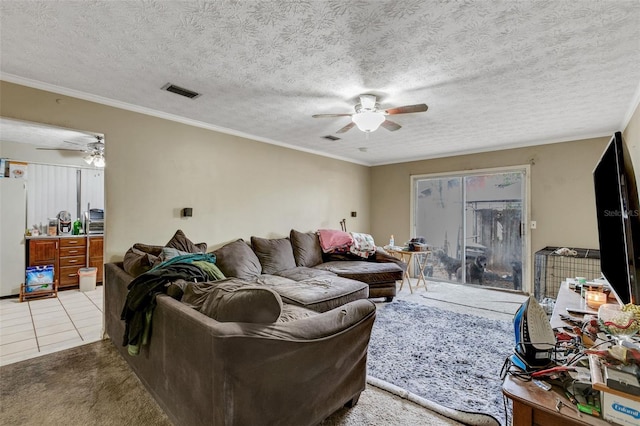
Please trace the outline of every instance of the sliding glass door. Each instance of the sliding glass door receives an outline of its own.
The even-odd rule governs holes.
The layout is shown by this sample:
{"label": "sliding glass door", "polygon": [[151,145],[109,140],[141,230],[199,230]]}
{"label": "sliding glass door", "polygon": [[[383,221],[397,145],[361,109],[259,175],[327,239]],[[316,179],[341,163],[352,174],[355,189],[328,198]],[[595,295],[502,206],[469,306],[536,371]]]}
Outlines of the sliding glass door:
{"label": "sliding glass door", "polygon": [[413,192],[413,233],[417,236],[423,236],[433,248],[433,254],[425,272],[431,279],[516,290],[523,290],[523,273],[528,235],[524,234],[526,218],[526,168],[431,176],[417,176],[412,178]]}

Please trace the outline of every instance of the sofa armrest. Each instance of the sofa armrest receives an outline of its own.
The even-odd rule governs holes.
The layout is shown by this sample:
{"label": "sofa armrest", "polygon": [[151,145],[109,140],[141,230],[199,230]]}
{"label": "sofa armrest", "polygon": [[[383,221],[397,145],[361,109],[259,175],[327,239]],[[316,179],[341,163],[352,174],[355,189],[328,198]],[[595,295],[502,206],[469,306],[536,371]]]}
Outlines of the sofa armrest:
{"label": "sofa armrest", "polygon": [[401,267],[404,271],[407,267],[406,263],[400,259],[387,252],[381,247],[377,247],[376,252],[373,257],[373,261],[380,263],[394,263]]}
{"label": "sofa armrest", "polygon": [[[335,309],[314,316],[289,323],[268,325],[228,323],[216,327],[216,332],[223,332],[216,341],[225,343],[214,345],[212,364],[214,388],[218,392],[225,392],[228,412],[234,412],[234,424],[317,424],[358,395],[365,389],[367,350],[375,315],[375,305],[367,300],[357,300]],[[218,417],[214,423],[222,423],[223,417]]]}

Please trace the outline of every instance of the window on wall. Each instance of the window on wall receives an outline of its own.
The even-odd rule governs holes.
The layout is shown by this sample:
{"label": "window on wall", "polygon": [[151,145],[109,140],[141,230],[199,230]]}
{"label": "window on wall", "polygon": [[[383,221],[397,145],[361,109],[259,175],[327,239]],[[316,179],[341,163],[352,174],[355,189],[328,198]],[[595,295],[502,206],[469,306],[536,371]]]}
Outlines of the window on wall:
{"label": "window on wall", "polygon": [[104,170],[29,163],[27,174],[27,223],[29,227],[45,225],[48,223],[48,219],[56,217],[60,211],[68,211],[74,220],[80,217],[83,212],[90,208],[104,209]]}

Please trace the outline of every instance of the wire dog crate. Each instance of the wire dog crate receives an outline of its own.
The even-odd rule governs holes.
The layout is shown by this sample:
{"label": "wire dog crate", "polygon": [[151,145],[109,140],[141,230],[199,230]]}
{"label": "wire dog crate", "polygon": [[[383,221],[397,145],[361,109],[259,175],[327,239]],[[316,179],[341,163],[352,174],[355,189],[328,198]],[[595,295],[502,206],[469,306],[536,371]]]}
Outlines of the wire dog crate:
{"label": "wire dog crate", "polygon": [[555,254],[558,247],[547,247],[535,253],[534,268],[534,295],[539,301],[545,298],[556,298],[562,281],[567,278],[571,278],[579,276],[584,277],[590,280],[601,276],[600,261],[600,251],[595,249],[585,249],[577,248],[571,249],[577,252],[577,256],[571,256]]}

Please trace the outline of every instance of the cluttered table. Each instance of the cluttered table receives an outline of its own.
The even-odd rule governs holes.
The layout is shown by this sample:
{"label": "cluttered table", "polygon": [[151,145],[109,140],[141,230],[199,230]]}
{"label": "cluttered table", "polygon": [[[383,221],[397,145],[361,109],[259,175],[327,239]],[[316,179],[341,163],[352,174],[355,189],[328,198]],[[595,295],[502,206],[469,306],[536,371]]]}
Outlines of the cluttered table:
{"label": "cluttered table", "polygon": [[[610,388],[603,377],[604,365],[611,362],[607,355],[610,348],[617,349],[613,341],[593,338],[593,346],[583,348],[581,353],[571,356],[567,365],[576,366],[575,370],[571,371],[543,373],[532,379],[531,374],[506,374],[502,387],[503,394],[513,401],[513,425],[603,425],[618,424],[632,426],[640,425],[640,396]],[[560,335],[571,329],[581,335],[580,328],[576,329],[567,320],[592,322],[597,316],[597,311],[586,306],[581,294],[569,288],[569,284],[564,281],[559,291],[550,322],[556,333],[556,339],[560,342]],[[583,403],[576,400],[578,393],[576,388],[585,390],[579,393],[595,398],[595,402]],[[633,351],[629,349],[629,356],[633,355]],[[633,357],[626,359],[633,363]],[[595,405],[600,411],[594,410]]]}

